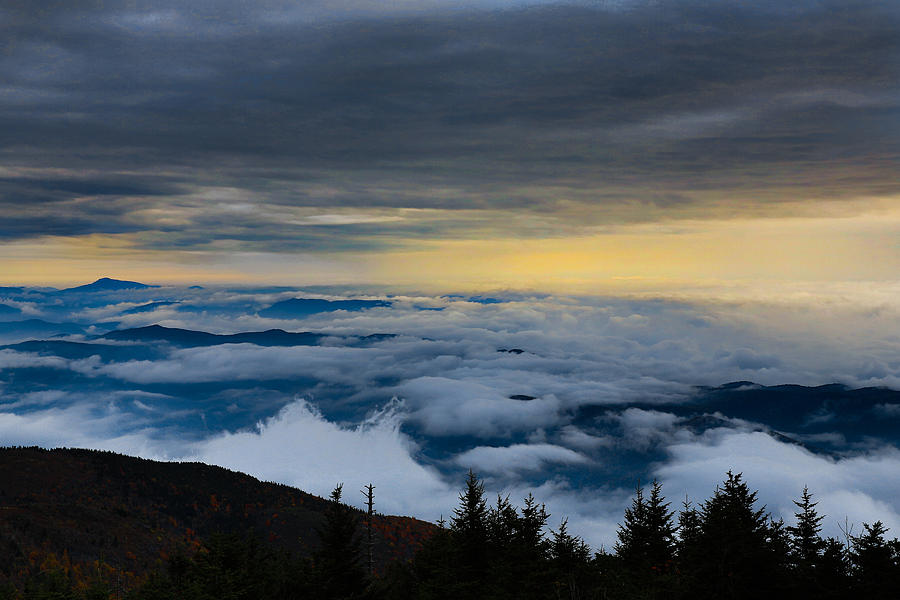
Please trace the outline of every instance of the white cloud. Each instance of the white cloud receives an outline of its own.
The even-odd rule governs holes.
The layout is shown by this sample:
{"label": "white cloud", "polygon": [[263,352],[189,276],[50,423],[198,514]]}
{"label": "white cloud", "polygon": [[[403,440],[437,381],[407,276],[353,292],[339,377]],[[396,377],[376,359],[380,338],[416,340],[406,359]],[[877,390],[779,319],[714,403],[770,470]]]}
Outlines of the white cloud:
{"label": "white cloud", "polygon": [[358,426],[342,427],[325,419],[306,401],[298,400],[285,408],[277,415],[257,425],[253,430],[216,435],[198,445],[193,454],[193,459],[250,473],[260,478],[289,484],[325,497],[337,483],[344,483],[347,501],[359,505],[362,496],[357,498],[351,491],[369,483],[376,485],[379,513],[414,514],[434,519],[455,505],[456,491],[447,486],[436,471],[416,461],[411,455],[417,451],[412,442],[400,432],[401,406],[393,403]]}
{"label": "white cloud", "polygon": [[453,460],[459,465],[477,472],[482,472],[493,475],[500,474],[511,474],[521,471],[536,471],[544,469],[553,464],[562,464],[566,465],[590,463],[588,458],[570,449],[546,443],[537,444],[516,444],[504,447],[480,446],[471,449],[457,455]]}
{"label": "white cloud", "polygon": [[8,349],[0,350],[0,369],[35,368],[41,367],[42,368],[65,369],[69,367],[69,361],[55,356],[41,356],[36,354],[20,352]]}
{"label": "white cloud", "polygon": [[840,536],[838,525],[845,517],[859,529],[862,522],[883,521],[896,535],[900,535],[900,515],[896,501],[900,494],[900,483],[895,475],[900,471],[900,452],[895,448],[887,447],[865,454],[837,459],[815,454],[799,446],[780,442],[761,432],[738,432],[722,429],[669,447],[669,459],[655,469],[655,474],[664,484],[664,491],[669,499],[682,499],[686,494],[696,501],[706,499],[723,479],[727,471],[742,472],[750,488],[759,490],[759,499],[769,510],[791,523],[796,509],[791,500],[798,499],[804,486],[808,486],[819,503],[817,511],[828,516],[823,523],[827,535]]}
{"label": "white cloud", "polygon": [[408,402],[411,409],[410,420],[421,426],[425,433],[435,436],[456,435],[472,435],[480,437],[504,437],[515,431],[529,430],[557,424],[560,420],[560,402],[553,396],[524,401],[511,399],[500,390],[476,382],[437,377],[421,377],[400,385],[396,389]]}

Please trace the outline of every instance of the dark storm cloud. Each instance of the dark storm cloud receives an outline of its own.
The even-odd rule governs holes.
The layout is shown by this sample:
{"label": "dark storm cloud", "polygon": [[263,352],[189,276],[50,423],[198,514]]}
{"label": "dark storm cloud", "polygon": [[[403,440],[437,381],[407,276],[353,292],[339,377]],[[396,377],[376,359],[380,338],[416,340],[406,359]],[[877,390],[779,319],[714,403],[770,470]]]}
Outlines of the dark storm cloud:
{"label": "dark storm cloud", "polygon": [[[3,164],[29,173],[3,173],[3,203],[39,204],[84,199],[66,206],[66,223],[46,228],[45,233],[146,231],[141,243],[155,247],[197,247],[216,239],[234,240],[245,247],[280,250],[381,247],[403,239],[492,235],[562,235],[589,225],[708,214],[709,195],[728,193],[739,200],[715,214],[731,214],[784,199],[833,198],[897,193],[899,11],[894,4],[878,2],[806,2],[782,8],[780,3],[692,2],[556,5],[470,4],[377,9],[352,3],[165,3],[32,2],[0,10],[0,139]],[[315,211],[358,208],[471,210],[484,216],[430,217],[318,228],[266,213],[270,207]],[[255,200],[257,210],[241,221],[226,211],[215,190],[226,187]],[[190,206],[185,218],[168,223],[139,211],[151,206],[164,211]],[[535,230],[497,216],[509,211],[540,216]],[[5,227],[6,239],[41,233],[41,224]],[[94,180],[59,178],[57,170],[106,172]],[[110,196],[130,199],[110,206]]]}

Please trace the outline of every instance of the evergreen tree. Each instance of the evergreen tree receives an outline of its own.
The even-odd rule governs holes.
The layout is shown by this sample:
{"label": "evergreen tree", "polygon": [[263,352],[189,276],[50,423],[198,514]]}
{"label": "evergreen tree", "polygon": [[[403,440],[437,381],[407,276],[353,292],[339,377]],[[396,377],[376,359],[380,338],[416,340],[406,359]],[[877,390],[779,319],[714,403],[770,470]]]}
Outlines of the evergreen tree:
{"label": "evergreen tree", "polygon": [[885,539],[886,529],[881,521],[877,521],[871,525],[863,523],[864,531],[862,535],[853,537],[851,555],[853,570],[854,588],[859,597],[874,598],[894,598],[897,591],[892,584],[896,578],[894,556],[892,547]]}
{"label": "evergreen tree", "polygon": [[487,536],[487,524],[488,512],[483,483],[479,481],[476,475],[470,470],[467,476],[466,487],[459,495],[460,504],[454,511],[450,526],[451,530],[455,532],[462,541],[464,545],[468,544],[482,548]]}
{"label": "evergreen tree", "polygon": [[503,552],[508,550],[514,540],[519,520],[517,509],[510,502],[508,496],[503,497],[498,494],[496,504],[488,510],[486,519],[488,540],[490,545],[497,550]]}
{"label": "evergreen tree", "polygon": [[618,540],[615,546],[615,550],[626,570],[632,571],[640,577],[661,574],[669,570],[674,554],[675,542],[675,527],[673,521],[674,512],[669,510],[669,505],[662,495],[660,482],[653,481],[649,500],[645,500],[642,488],[638,487],[631,506],[625,510],[623,522],[618,528]]}
{"label": "evergreen tree", "polygon": [[614,549],[621,562],[627,565],[632,562],[641,562],[645,551],[645,542],[648,536],[646,520],[647,506],[643,496],[643,488],[639,486],[636,490],[631,506],[625,509],[623,524],[619,525],[617,533],[618,540],[615,545]]}
{"label": "evergreen tree", "polygon": [[481,595],[478,591],[478,582],[482,582],[489,569],[488,560],[490,556],[488,548],[488,512],[483,484],[470,469],[467,476],[466,487],[459,495],[459,505],[454,511],[450,524],[450,529],[454,552],[454,565],[457,571],[457,598],[477,598]]}
{"label": "evergreen tree", "polygon": [[427,540],[416,554],[412,566],[412,586],[415,591],[414,595],[409,594],[397,596],[398,600],[414,597],[423,600],[454,600],[457,596],[457,586],[459,585],[455,546],[452,532],[443,526],[443,519],[439,524],[439,529]]}
{"label": "evergreen tree", "polygon": [[768,576],[770,586],[775,590],[785,591],[796,586],[797,583],[791,561],[791,539],[782,519],[775,520],[770,518],[768,523],[767,542],[769,552],[772,562],[772,571]]}
{"label": "evergreen tree", "polygon": [[682,503],[682,507],[679,513],[677,530],[678,536],[675,547],[676,557],[676,577],[678,587],[684,590],[692,590],[700,588],[694,580],[699,574],[698,566],[704,559],[705,552],[701,541],[701,518],[699,510],[686,496]]}
{"label": "evergreen tree", "polygon": [[590,563],[590,550],[586,543],[579,537],[570,535],[567,530],[567,519],[564,519],[557,530],[552,533],[552,539],[550,545],[550,557],[553,565],[554,575],[554,581],[557,597],[576,599],[581,597],[585,592],[588,567]]}
{"label": "evergreen tree", "polygon": [[325,520],[323,526],[318,530],[321,546],[314,555],[315,573],[321,598],[336,599],[346,599],[360,597],[366,586],[366,576],[360,563],[361,549],[361,537],[358,531],[358,519],[354,510],[341,502],[342,494],[342,485],[338,484],[331,493],[329,504],[325,512]]}
{"label": "evergreen tree", "polygon": [[712,497],[703,503],[700,512],[701,526],[697,542],[702,551],[691,555],[692,562],[689,595],[696,598],[725,599],[758,598],[764,595],[772,595],[777,585],[770,575],[776,573],[779,561],[769,544],[769,529],[765,508],[755,508],[757,493],[750,490],[740,474],[735,474],[729,471],[723,484],[717,487]]}
{"label": "evergreen tree", "polygon": [[675,546],[675,527],[673,521],[674,512],[669,510],[669,505],[661,494],[661,483],[654,481],[651,487],[650,498],[645,500],[643,488],[637,487],[631,506],[625,510],[623,522],[618,528],[618,539],[615,548],[624,577],[624,585],[632,596],[654,598],[666,596],[671,587],[669,573],[673,561]]}
{"label": "evergreen tree", "polygon": [[524,599],[545,597],[546,591],[549,587],[551,575],[548,563],[550,545],[544,534],[544,528],[549,518],[544,505],[539,505],[531,493],[524,500],[524,505],[518,518],[512,547],[509,554],[514,566],[513,575],[516,582],[514,597]]}
{"label": "evergreen tree", "polygon": [[[844,544],[835,538],[831,537],[824,540],[824,545],[817,571],[818,589],[813,591],[822,594],[817,598],[845,598],[849,596],[849,581],[848,558]],[[813,598],[818,597],[813,593],[806,596]]]}
{"label": "evergreen tree", "polygon": [[800,500],[793,502],[799,510],[795,514],[796,524],[786,528],[789,535],[790,558],[793,569],[793,577],[792,588],[796,597],[801,598],[821,598],[826,592],[821,579],[822,556],[827,544],[820,536],[821,523],[825,516],[819,516],[815,508],[817,503],[812,501],[812,495],[805,486]]}
{"label": "evergreen tree", "polygon": [[678,538],[675,546],[677,555],[681,558],[686,558],[692,549],[696,547],[701,535],[701,521],[699,512],[690,501],[687,497],[682,503],[682,508],[679,513],[677,530],[678,534]]}
{"label": "evergreen tree", "polygon": [[791,537],[791,547],[792,555],[795,565],[802,570],[814,570],[825,548],[825,543],[819,535],[821,528],[821,523],[825,516],[819,516],[815,508],[817,503],[812,501],[812,496],[807,487],[804,487],[800,501],[793,501],[800,511],[795,513],[796,525],[788,527],[787,530]]}
{"label": "evergreen tree", "polygon": [[549,516],[544,505],[539,505],[530,492],[524,500],[524,503],[516,532],[516,540],[519,546],[535,557],[545,557],[547,550],[547,542],[544,536],[543,530],[546,525]]}
{"label": "evergreen tree", "polygon": [[508,497],[498,495],[495,505],[488,510],[487,519],[488,549],[490,566],[488,587],[485,591],[485,597],[502,597],[518,589],[520,583],[517,579],[518,571],[513,549],[519,518],[518,511],[510,502]]}

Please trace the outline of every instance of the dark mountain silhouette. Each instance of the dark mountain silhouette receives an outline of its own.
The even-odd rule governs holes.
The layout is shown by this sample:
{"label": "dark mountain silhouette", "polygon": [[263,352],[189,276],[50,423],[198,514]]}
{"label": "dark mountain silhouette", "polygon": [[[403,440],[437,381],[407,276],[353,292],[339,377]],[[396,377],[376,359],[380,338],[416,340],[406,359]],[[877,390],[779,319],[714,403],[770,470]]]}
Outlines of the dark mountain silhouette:
{"label": "dark mountain silhouette", "polygon": [[701,388],[696,398],[689,406],[711,412],[717,411],[728,416],[764,423],[773,429],[813,433],[837,430],[850,438],[869,435],[885,435],[892,440],[897,440],[896,421],[883,418],[893,408],[900,415],[900,391],[884,388],[869,387],[853,389],[837,383],[812,387],[796,385],[761,386],[747,382],[739,382],[712,388]]}
{"label": "dark mountain silhouette", "polygon": [[509,301],[492,297],[477,295],[479,296],[466,296],[458,294],[448,294],[440,297],[452,300],[460,300],[468,302],[483,304],[498,304],[507,302]]}
{"label": "dark mountain silhouette", "polygon": [[[178,549],[195,550],[200,541],[220,532],[252,535],[277,548],[308,555],[320,543],[316,530],[321,524],[328,501],[285,485],[261,482],[251,476],[199,463],[164,463],[97,451],[71,449],[1,448],[0,455],[0,576],[14,580],[42,562],[66,561],[77,567],[71,571],[91,574],[93,562],[99,560],[121,572],[123,578],[135,582]],[[380,567],[395,559],[408,559],[434,529],[434,525],[411,518],[376,515],[374,553]],[[362,511],[354,511],[361,520]]]}
{"label": "dark mountain silhouette", "polygon": [[172,301],[158,301],[141,305],[122,311],[121,315],[130,315],[151,312],[157,308],[179,304],[178,302]]}
{"label": "dark mountain silhouette", "polygon": [[81,334],[85,332],[81,326],[74,323],[58,323],[50,322],[39,319],[29,319],[25,320],[0,322],[0,337],[10,337],[15,336],[23,339],[30,338],[34,338],[49,337],[60,334]]}
{"label": "dark mountain silhouette", "polygon": [[270,318],[290,319],[301,318],[315,314],[341,310],[353,312],[380,307],[388,307],[393,306],[391,302],[379,300],[331,300],[308,298],[294,298],[278,302],[258,312],[259,316]]}
{"label": "dark mountain silhouette", "polygon": [[[319,344],[323,338],[332,337],[327,334],[307,332],[292,333],[279,329],[275,329],[259,332],[245,332],[234,334],[213,334],[207,332],[164,327],[158,324],[144,327],[113,331],[92,339],[103,339],[119,341],[150,342],[165,342],[182,347],[198,347],[228,344],[248,343],[263,346],[306,346]],[[374,334],[357,338],[348,338],[362,343],[373,342],[394,337],[393,334]]]}
{"label": "dark mountain silhouette", "polygon": [[0,304],[0,319],[12,317],[17,317],[21,315],[21,310],[13,306],[5,304]]}
{"label": "dark mountain silhouette", "polygon": [[290,333],[277,329],[261,332],[249,332],[237,334],[222,335],[199,331],[164,327],[157,324],[145,327],[113,331],[98,337],[104,339],[122,341],[162,341],[184,347],[193,347],[210,346],[229,343],[252,343],[263,346],[281,346],[314,345],[324,336],[320,334],[304,333]]}
{"label": "dark mountain silhouette", "polygon": [[[686,423],[696,432],[715,427],[730,426],[728,419],[739,419],[759,424],[761,430],[783,441],[801,443],[805,436],[815,436],[819,434],[838,433],[851,442],[859,442],[870,436],[877,436],[893,443],[900,443],[900,432],[896,426],[900,415],[900,391],[887,388],[851,388],[837,383],[813,387],[798,385],[765,386],[746,381],[740,381],[713,387],[698,387],[689,397],[675,397],[669,402],[628,403],[579,408],[577,422],[587,423],[610,410],[630,407],[669,412],[686,419]],[[821,451],[816,445],[802,444],[814,451]]]}
{"label": "dark mountain silhouette", "polygon": [[138,282],[119,280],[103,277],[91,283],[61,290],[60,293],[95,292],[113,291],[143,289],[154,288],[159,286],[143,284]]}
{"label": "dark mountain silhouette", "polygon": [[1,346],[0,349],[9,349],[37,354],[44,356],[55,356],[73,360],[87,358],[91,356],[98,356],[103,360],[109,362],[119,362],[131,360],[153,360],[161,357],[161,353],[154,348],[143,345],[118,345],[95,343],[75,342],[63,340],[31,340],[23,342]]}

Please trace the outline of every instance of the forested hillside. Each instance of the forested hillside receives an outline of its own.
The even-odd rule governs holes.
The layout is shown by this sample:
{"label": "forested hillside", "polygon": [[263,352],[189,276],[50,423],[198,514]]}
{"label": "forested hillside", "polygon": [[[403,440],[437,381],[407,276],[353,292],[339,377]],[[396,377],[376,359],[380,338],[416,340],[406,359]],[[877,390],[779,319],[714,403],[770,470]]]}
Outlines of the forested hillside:
{"label": "forested hillside", "polygon": [[795,517],[788,523],[771,518],[741,474],[729,472],[707,499],[674,507],[658,482],[636,490],[630,505],[625,507],[614,548],[592,550],[564,521],[552,531],[545,506],[529,494],[518,507],[506,497],[490,499],[477,475],[470,472],[448,521],[434,525],[403,517],[373,516],[370,545],[367,515],[346,505],[340,484],[327,501],[289,487],[260,482],[248,476],[197,463],[160,463],[96,451],[17,448],[0,450],[0,474],[3,482],[0,526],[3,598],[86,600],[116,598],[143,600],[292,598],[398,600],[403,599],[620,599],[895,598],[900,580],[900,541],[888,538],[883,522],[847,524],[842,539],[823,538],[814,494],[805,488],[797,495]]}
{"label": "forested hillside", "polygon": [[[134,589],[147,578],[148,574],[178,555],[193,556],[204,542],[222,533],[260,541],[268,548],[304,558],[320,546],[317,530],[323,525],[329,501],[284,485],[261,482],[250,476],[199,463],[164,463],[103,452],[71,449],[0,448],[0,578],[17,587],[36,574],[63,571],[77,589],[98,578],[121,590]],[[375,564],[379,570],[391,561],[408,559],[435,526],[412,518],[376,515],[373,521]],[[351,510],[352,519],[363,520],[363,512]]]}

